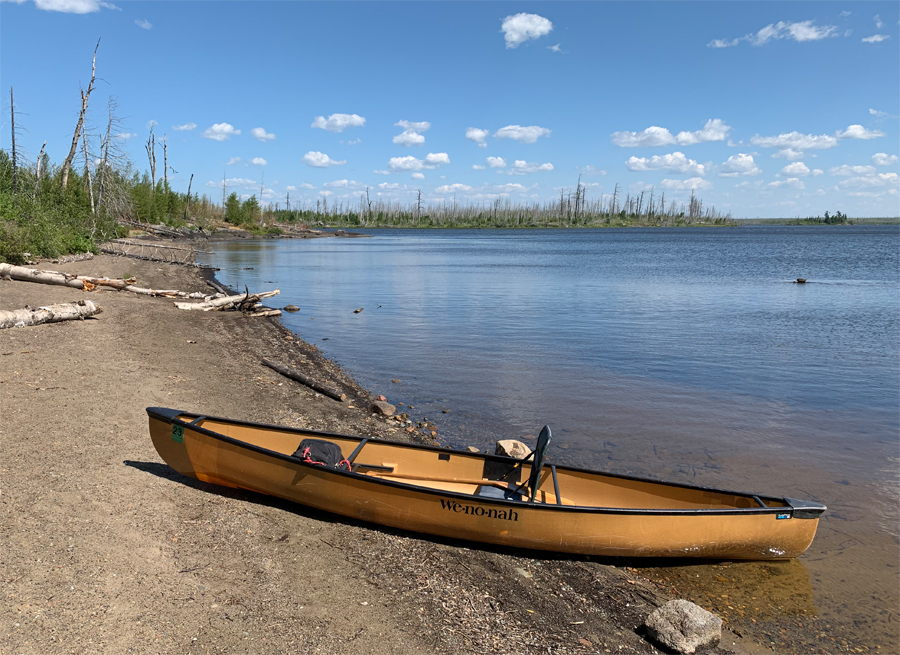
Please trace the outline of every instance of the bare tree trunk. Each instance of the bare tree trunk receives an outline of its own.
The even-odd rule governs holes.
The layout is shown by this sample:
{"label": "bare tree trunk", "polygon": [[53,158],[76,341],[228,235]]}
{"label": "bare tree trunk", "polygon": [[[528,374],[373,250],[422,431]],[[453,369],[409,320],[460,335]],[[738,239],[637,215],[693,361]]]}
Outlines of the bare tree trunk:
{"label": "bare tree trunk", "polygon": [[15,109],[13,93],[13,88],[11,85],[10,92],[11,127],[11,144],[13,188],[13,194],[17,194],[18,186],[17,163],[17,157],[15,137],[16,137],[15,124]]}
{"label": "bare tree trunk", "polygon": [[151,171],[152,190],[152,194],[155,194],[156,180],[156,158],[155,151],[156,143],[155,136],[153,133],[153,127],[151,127],[147,143],[145,145],[145,150],[147,151],[149,163]]}
{"label": "bare tree trunk", "polygon": [[44,141],[40,152],[36,166],[36,171],[34,187],[33,198],[36,198],[39,189],[39,185],[41,177],[41,171],[46,141]]}
{"label": "bare tree trunk", "polygon": [[87,110],[89,97],[93,89],[95,80],[96,66],[96,54],[99,47],[100,40],[99,39],[95,48],[92,63],[92,76],[87,91],[81,90],[81,109],[69,153],[63,163],[61,178],[61,182],[63,189],[67,188],[67,183],[70,169],[76,153],[79,139],[84,124],[85,116]]}
{"label": "bare tree trunk", "polygon": [[191,188],[192,184],[193,174],[191,174],[186,200],[183,218],[186,222],[188,218],[188,212],[191,196]]}
{"label": "bare tree trunk", "polygon": [[86,130],[82,130],[82,144],[85,163],[85,175],[89,193],[89,197],[92,214],[96,214],[96,211],[94,199],[92,178],[89,166],[89,159],[90,159],[86,141]]}
{"label": "bare tree trunk", "polygon": [[81,300],[77,302],[51,305],[40,307],[36,309],[27,308],[16,310],[0,311],[0,329],[38,325],[44,323],[59,322],[69,320],[81,319],[101,313],[102,309],[90,300]]}

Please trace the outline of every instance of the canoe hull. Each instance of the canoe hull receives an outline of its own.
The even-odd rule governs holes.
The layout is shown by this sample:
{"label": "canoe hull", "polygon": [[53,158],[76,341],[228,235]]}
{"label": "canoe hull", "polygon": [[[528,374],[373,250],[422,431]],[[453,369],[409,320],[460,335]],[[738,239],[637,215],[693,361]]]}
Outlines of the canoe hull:
{"label": "canoe hull", "polygon": [[497,500],[388,481],[305,464],[296,459],[261,448],[247,448],[244,444],[180,420],[149,412],[151,437],[159,454],[175,471],[205,482],[267,494],[351,518],[422,533],[512,547],[601,556],[647,557],[689,557],[719,559],[789,559],[800,555],[813,541],[818,520],[792,518],[787,511],[654,511],[538,504]]}

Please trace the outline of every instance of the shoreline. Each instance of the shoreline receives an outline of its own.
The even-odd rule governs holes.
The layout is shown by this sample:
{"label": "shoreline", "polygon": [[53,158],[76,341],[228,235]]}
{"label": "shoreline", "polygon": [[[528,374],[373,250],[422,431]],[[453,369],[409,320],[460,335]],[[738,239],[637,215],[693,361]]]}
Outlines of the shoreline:
{"label": "shoreline", "polygon": [[[89,294],[105,311],[96,319],[5,330],[2,347],[3,445],[4,577],[7,602],[0,623],[4,651],[23,653],[103,653],[182,652],[196,646],[199,652],[474,653],[602,652],[606,649],[658,653],[636,630],[653,608],[669,599],[667,590],[630,569],[581,558],[522,552],[434,538],[357,522],[260,495],[221,488],[183,478],[160,462],[147,434],[145,406],[159,405],[248,420],[395,439],[404,434],[394,423],[367,413],[369,394],[333,362],[272,318],[248,318],[236,312],[187,312],[176,309],[171,300],[103,290]],[[101,254],[93,260],[41,267],[92,275],[135,275],[142,285],[200,292],[213,271]],[[85,292],[24,282],[0,281],[0,308],[77,301]],[[341,404],[282,377],[260,364],[261,356],[274,357],[295,368],[340,385],[349,398]],[[726,631],[717,652],[772,652]]]}

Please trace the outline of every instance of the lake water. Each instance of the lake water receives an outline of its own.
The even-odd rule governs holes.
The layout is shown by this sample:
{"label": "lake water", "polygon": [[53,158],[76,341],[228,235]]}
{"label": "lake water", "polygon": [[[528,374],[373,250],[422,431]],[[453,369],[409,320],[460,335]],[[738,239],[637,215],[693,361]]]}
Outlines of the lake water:
{"label": "lake water", "polygon": [[220,242],[207,262],[222,268],[217,278],[231,286],[282,290],[269,304],[300,306],[300,312],[281,317],[285,325],[332,357],[368,388],[409,406],[411,418],[435,421],[442,444],[490,448],[496,439],[534,435],[545,422],[554,429],[550,460],[609,471],[813,500],[829,505],[812,548],[798,561],[781,564],[732,563],[646,567],[643,572],[724,616],[732,627],[782,651],[900,650],[898,619],[898,451],[900,424],[900,231],[897,226],[819,227],[751,226],[739,228],[556,230],[366,231],[372,238]]}

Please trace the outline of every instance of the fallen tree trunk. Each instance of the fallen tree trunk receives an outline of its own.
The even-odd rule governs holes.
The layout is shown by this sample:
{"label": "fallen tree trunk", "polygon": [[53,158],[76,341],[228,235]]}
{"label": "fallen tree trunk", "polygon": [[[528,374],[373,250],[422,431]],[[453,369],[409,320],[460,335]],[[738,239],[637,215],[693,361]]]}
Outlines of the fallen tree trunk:
{"label": "fallen tree trunk", "polygon": [[155,290],[134,286],[135,278],[124,279],[120,278],[115,279],[73,275],[56,271],[35,269],[7,264],[0,262],[0,277],[7,275],[15,280],[66,286],[87,291],[93,290],[97,287],[105,287],[132,292],[137,294],[153,296],[205,299],[210,296],[199,292],[187,292],[176,290]]}
{"label": "fallen tree trunk", "polygon": [[0,311],[0,329],[15,327],[22,327],[70,320],[83,319],[101,313],[102,309],[90,300],[81,300],[76,302],[51,305],[33,309],[28,307],[16,310]]}
{"label": "fallen tree trunk", "polygon": [[279,294],[281,290],[275,289],[276,290],[254,294],[248,293],[216,298],[200,303],[194,303],[178,302],[174,303],[177,308],[185,310],[198,311],[207,311],[220,310],[235,307],[239,309],[250,309],[260,302],[262,299],[271,297]]}
{"label": "fallen tree trunk", "polygon": [[263,358],[261,363],[284,376],[301,383],[317,392],[341,402],[346,399],[346,394],[342,393],[339,389],[325,386],[317,381],[302,374],[270,360]]}

